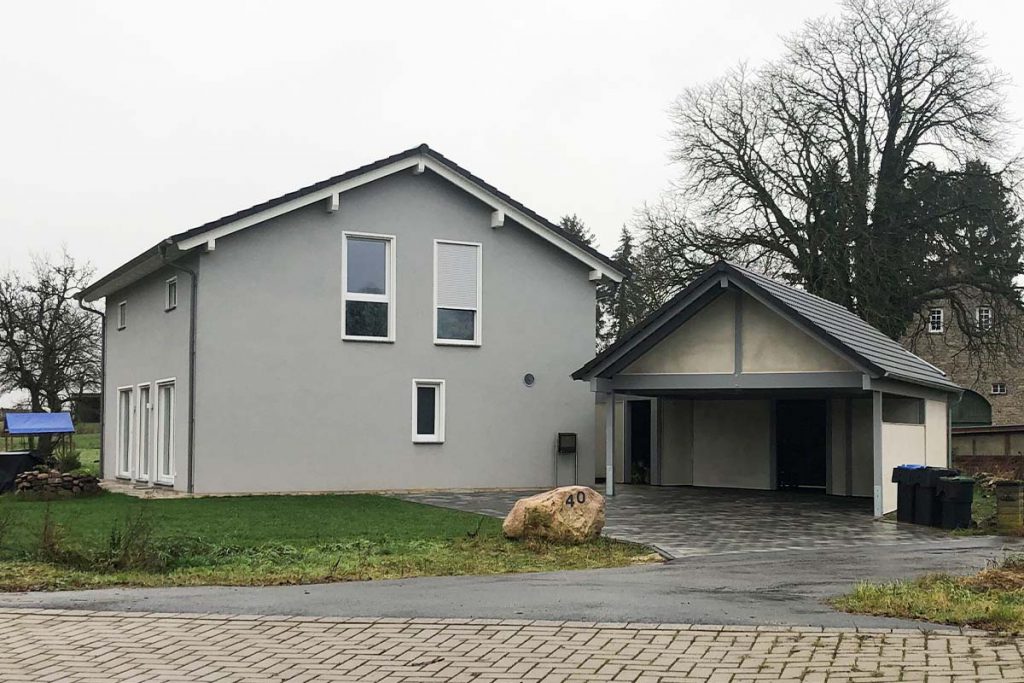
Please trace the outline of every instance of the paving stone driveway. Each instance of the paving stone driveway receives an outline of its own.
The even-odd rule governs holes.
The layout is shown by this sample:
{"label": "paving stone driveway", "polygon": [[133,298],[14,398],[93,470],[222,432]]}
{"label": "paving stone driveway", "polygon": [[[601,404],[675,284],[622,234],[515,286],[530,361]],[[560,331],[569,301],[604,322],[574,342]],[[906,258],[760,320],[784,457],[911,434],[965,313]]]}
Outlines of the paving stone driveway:
{"label": "paving stone driveway", "polygon": [[[945,534],[929,528],[874,521],[869,500],[779,491],[747,491],[685,487],[619,486],[616,496],[607,500],[605,535],[655,546],[670,557],[837,547],[904,544],[946,538]],[[536,491],[512,491],[433,492],[398,494],[402,499],[503,517],[518,498]]]}
{"label": "paving stone driveway", "polygon": [[535,621],[307,618],[57,611],[0,611],[0,681],[127,682],[216,681],[220,682],[433,681],[760,681],[764,680],[823,681],[974,681],[1023,680],[1021,639],[999,638],[976,632],[925,632],[913,630],[843,630],[767,627],[760,628]]}

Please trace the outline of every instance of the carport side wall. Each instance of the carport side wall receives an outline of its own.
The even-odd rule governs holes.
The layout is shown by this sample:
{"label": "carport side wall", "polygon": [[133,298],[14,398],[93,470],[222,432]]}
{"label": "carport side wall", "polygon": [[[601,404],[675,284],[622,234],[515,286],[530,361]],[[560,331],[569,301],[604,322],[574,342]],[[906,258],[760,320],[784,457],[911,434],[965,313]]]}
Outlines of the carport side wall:
{"label": "carport side wall", "polygon": [[894,511],[897,506],[897,485],[891,481],[891,472],[897,465],[907,463],[926,464],[926,425],[882,423],[882,512],[887,513]]}
{"label": "carport side wall", "polygon": [[693,485],[706,486],[757,489],[770,489],[772,485],[771,424],[771,400],[694,400],[693,427]]}
{"label": "carport side wall", "polygon": [[948,426],[948,405],[947,401],[926,400],[925,407],[926,447],[926,462],[929,466],[948,467],[950,454],[948,444],[949,433]]}

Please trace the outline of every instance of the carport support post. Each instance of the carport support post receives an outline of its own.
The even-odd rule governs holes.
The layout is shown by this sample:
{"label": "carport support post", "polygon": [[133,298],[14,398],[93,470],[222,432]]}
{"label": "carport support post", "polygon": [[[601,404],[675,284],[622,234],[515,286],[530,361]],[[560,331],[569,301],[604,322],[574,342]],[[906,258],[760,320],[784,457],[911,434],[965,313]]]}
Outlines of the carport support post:
{"label": "carport support post", "polygon": [[872,424],[873,466],[874,474],[873,483],[874,517],[883,517],[883,502],[882,498],[884,482],[882,443],[882,391],[872,391]]}
{"label": "carport support post", "polygon": [[605,428],[605,457],[606,465],[605,490],[607,496],[614,496],[614,456],[615,434],[615,414],[616,410],[615,399],[615,391],[608,391],[606,395]]}

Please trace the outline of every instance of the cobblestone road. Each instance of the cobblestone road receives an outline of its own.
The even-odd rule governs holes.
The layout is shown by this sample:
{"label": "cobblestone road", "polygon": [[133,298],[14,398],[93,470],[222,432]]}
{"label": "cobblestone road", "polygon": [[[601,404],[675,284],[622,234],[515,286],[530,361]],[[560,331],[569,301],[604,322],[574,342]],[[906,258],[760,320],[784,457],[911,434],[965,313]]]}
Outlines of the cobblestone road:
{"label": "cobblestone road", "polygon": [[1021,641],[977,632],[762,628],[496,620],[367,619],[234,616],[26,610],[1,610],[0,615],[0,681],[133,682],[182,681],[405,681],[849,681],[1024,681]]}

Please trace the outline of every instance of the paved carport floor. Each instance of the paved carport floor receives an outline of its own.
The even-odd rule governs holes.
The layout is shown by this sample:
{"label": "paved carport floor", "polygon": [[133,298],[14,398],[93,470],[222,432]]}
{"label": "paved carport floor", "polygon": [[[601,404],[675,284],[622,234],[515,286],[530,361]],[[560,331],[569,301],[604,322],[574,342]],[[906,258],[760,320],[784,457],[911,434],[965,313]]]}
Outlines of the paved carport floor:
{"label": "paved carport floor", "polygon": [[[671,558],[740,553],[906,544],[946,536],[943,532],[929,528],[875,520],[871,515],[871,500],[800,492],[619,485],[615,496],[607,500],[605,534],[610,537],[654,546]],[[493,516],[505,516],[517,499],[535,492],[502,490],[491,491],[406,493],[399,496],[406,500],[476,512]]]}

